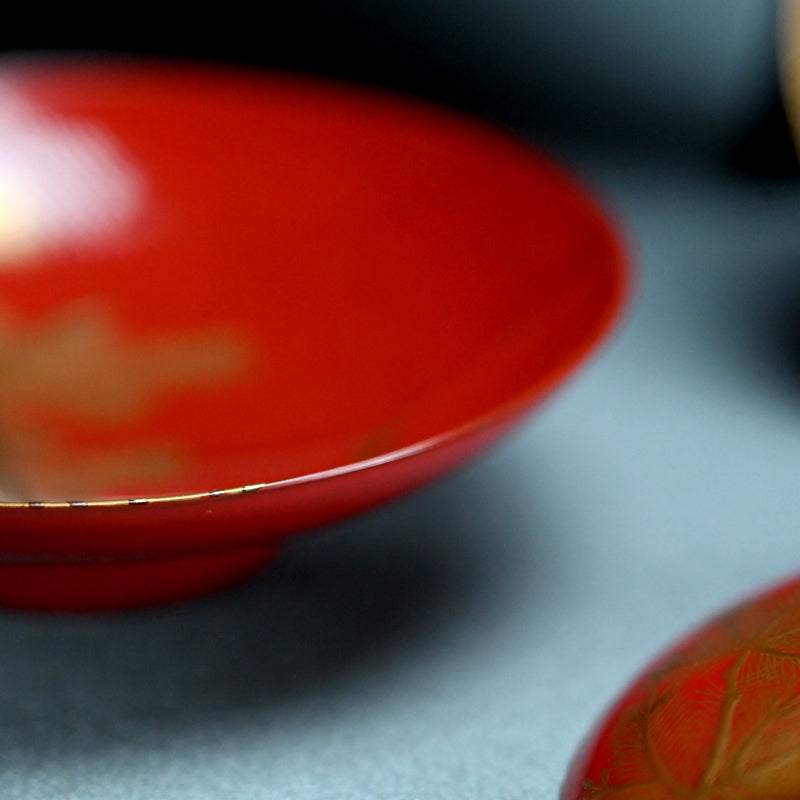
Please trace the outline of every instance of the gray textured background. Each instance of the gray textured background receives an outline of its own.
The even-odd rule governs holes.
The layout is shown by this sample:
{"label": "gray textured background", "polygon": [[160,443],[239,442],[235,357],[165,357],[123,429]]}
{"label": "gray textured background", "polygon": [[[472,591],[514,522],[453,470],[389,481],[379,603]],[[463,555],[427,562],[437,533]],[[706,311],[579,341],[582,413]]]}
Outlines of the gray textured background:
{"label": "gray textured background", "polygon": [[285,800],[556,799],[569,759],[601,711],[653,654],[718,607],[797,569],[800,459],[800,185],[794,177],[759,177],[730,166],[728,156],[774,101],[773,5],[755,0],[615,0],[611,2],[414,2],[377,4],[343,0],[327,39],[318,28],[306,52],[332,71],[398,85],[411,62],[407,85],[510,121],[555,153],[603,197],[627,236],[638,276],[633,302],[617,335],[598,357],[504,444],[455,475],[394,505],[296,541],[276,568],[236,590],[185,605],[122,615],[71,617],[0,613],[0,794],[2,798],[100,800]]}

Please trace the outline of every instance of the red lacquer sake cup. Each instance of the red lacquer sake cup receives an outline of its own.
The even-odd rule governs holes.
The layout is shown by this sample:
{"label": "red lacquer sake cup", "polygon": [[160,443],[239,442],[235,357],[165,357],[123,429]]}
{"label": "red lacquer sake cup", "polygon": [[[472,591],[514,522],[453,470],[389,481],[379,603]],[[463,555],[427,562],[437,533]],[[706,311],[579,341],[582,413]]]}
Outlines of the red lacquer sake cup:
{"label": "red lacquer sake cup", "polygon": [[263,567],[286,535],[359,512],[433,479],[493,441],[568,375],[607,332],[621,304],[627,275],[618,239],[594,201],[565,174],[522,143],[481,123],[417,102],[307,78],[201,66],[98,60],[53,59],[5,64],[0,75],[0,603],[16,607],[69,610],[125,607],[180,599],[232,583]]}

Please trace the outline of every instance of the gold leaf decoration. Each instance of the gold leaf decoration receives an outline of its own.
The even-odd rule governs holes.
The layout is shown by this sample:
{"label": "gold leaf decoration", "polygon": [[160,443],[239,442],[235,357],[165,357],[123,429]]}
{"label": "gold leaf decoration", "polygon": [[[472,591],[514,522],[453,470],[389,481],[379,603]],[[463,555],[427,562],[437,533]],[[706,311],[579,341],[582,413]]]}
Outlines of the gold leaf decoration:
{"label": "gold leaf decoration", "polygon": [[800,582],[741,607],[715,621],[642,678],[624,698],[598,737],[578,794],[579,800],[796,800],[800,797]]}
{"label": "gold leaf decoration", "polygon": [[147,337],[125,334],[102,298],[71,304],[37,321],[24,323],[7,312],[0,314],[0,499],[28,501],[34,500],[81,499],[104,492],[105,487],[145,481],[155,485],[182,470],[189,458],[184,443],[169,441],[139,441],[76,453],[66,442],[63,432],[75,424],[95,431],[124,432],[126,426],[146,420],[170,399],[197,396],[230,385],[243,376],[252,359],[252,349],[240,334],[218,329]]}

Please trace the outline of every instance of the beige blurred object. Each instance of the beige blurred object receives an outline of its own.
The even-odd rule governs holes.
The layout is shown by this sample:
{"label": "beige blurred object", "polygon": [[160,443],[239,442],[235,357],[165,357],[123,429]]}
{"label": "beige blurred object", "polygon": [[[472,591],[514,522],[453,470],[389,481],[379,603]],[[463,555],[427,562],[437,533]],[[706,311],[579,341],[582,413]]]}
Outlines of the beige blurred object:
{"label": "beige blurred object", "polygon": [[800,152],[800,0],[783,0],[780,7],[777,33],[780,80],[787,117],[796,149]]}

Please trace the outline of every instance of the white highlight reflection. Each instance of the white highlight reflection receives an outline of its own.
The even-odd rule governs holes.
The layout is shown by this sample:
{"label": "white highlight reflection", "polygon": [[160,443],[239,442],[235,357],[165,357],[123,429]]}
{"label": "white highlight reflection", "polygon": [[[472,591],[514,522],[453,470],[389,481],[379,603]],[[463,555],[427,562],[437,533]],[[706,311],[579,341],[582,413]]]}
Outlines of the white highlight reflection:
{"label": "white highlight reflection", "polygon": [[143,182],[139,173],[108,133],[92,123],[58,118],[42,114],[11,89],[0,86],[0,269],[22,267],[35,255],[47,250],[91,246],[102,243],[118,232],[120,226],[128,223],[142,204]]}

